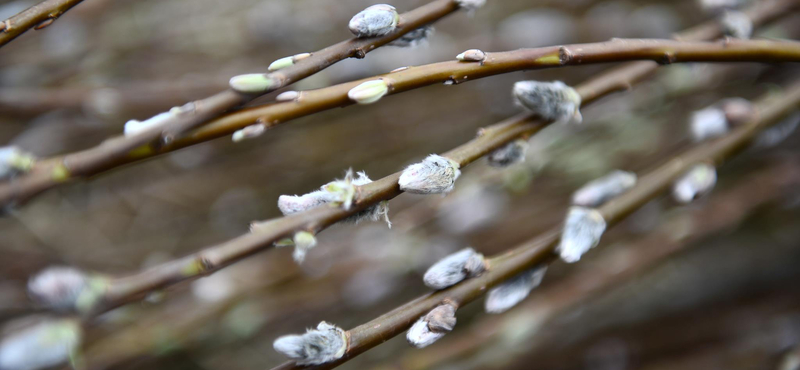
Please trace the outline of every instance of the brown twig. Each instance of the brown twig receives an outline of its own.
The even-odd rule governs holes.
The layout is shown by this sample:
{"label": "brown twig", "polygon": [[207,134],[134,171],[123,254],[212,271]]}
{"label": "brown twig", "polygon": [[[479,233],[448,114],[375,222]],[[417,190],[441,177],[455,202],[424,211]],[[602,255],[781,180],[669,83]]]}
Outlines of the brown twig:
{"label": "brown twig", "polygon": [[[71,179],[90,176],[129,163],[227,135],[252,124],[261,123],[269,127],[328,109],[355,104],[348,97],[348,91],[365,81],[383,79],[389,86],[389,95],[443,82],[458,83],[489,76],[521,70],[550,68],[574,65],[640,60],[651,60],[661,63],[712,61],[742,62],[749,61],[772,62],[800,62],[800,43],[791,41],[749,40],[724,40],[717,42],[699,42],[663,40],[634,40],[616,39],[609,42],[558,46],[493,53],[488,53],[483,63],[450,61],[408,68],[404,70],[315,90],[305,91],[294,101],[273,103],[258,107],[240,110],[220,117],[191,132],[187,136],[167,143],[138,142],[140,136],[113,138],[94,148],[39,162],[30,173],[11,182],[0,185],[0,205],[11,205],[25,201],[45,190]],[[618,90],[629,85],[629,81],[616,80]],[[650,64],[633,66],[645,72],[650,71]],[[595,97],[588,93],[584,101],[590,101]],[[120,156],[121,148],[127,149],[126,155]],[[130,146],[134,141],[141,145]]]}
{"label": "brown twig", "polygon": [[[394,360],[405,370],[431,368],[454,357],[488,348],[503,334],[495,329],[504,327],[503,323],[522,323],[521,316],[532,319],[539,325],[545,325],[553,319],[569,313],[571,309],[631,280],[679,253],[703,245],[697,243],[734,226],[743,221],[758,208],[779,199],[800,183],[800,168],[793,164],[798,158],[794,158],[747,175],[746,179],[737,183],[733,189],[718,193],[712,193],[708,203],[701,208],[690,207],[662,223],[655,231],[626,243],[624,250],[607,253],[579,272],[533,292],[531,297],[515,308],[515,312],[500,316],[490,316],[470,326],[467,332],[459,333],[449,351],[425,350],[410,350],[406,359]],[[675,223],[693,225],[689,231],[675,238]],[[524,341],[529,349],[536,345],[530,341]],[[547,341],[548,337],[540,337],[540,342]]]}
{"label": "brown twig", "polygon": [[0,24],[0,48],[31,28],[38,30],[47,27],[56,19],[70,9],[84,0],[46,0],[29,8],[7,19]]}
{"label": "brown twig", "polygon": [[[400,173],[398,172],[360,188],[360,193],[354,207],[349,212],[339,208],[323,207],[274,220],[268,229],[263,228],[257,233],[247,234],[224,243],[210,247],[178,260],[167,263],[130,276],[114,279],[104,298],[90,314],[97,314],[144,297],[148,293],[176,283],[211,273],[246,257],[272,247],[274,242],[301,230],[319,231],[368,207],[393,198],[401,193],[397,183]],[[464,166],[497,148],[523,135],[531,135],[547,125],[530,115],[522,114],[483,130],[483,135],[444,154]],[[583,98],[584,105],[595,101],[604,95],[619,90],[622,83],[629,86],[655,70],[658,64],[650,62],[629,63],[627,69],[614,68],[608,73],[602,74],[575,88]],[[692,32],[685,37],[700,35],[704,37],[715,37],[713,31]]]}
{"label": "brown twig", "polygon": [[[292,360],[272,369],[331,369],[403,332],[420,317],[446,300],[462,306],[478,298],[488,289],[532,267],[555,260],[555,249],[559,240],[561,225],[501,255],[491,258],[488,263],[491,268],[479,277],[466,280],[452,287],[425,295],[373,320],[348,331],[349,337],[349,346],[343,357],[333,362],[313,367],[297,366]],[[758,117],[717,140],[698,145],[677,156],[643,176],[634,188],[597,209],[610,227],[614,225],[648,201],[659,195],[670,186],[672,182],[696,164],[712,162],[717,165],[749,143],[759,132],[774,123],[800,105],[800,80],[775,96],[767,96],[756,104]]]}

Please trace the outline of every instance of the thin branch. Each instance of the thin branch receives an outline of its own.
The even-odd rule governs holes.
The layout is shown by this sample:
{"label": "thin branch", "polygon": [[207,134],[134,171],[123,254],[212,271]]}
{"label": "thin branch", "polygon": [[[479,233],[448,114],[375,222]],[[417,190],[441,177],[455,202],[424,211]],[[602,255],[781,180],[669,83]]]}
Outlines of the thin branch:
{"label": "thin branch", "polygon": [[[545,287],[539,288],[529,298],[514,309],[514,313],[500,316],[490,316],[469,326],[468,332],[458,333],[455,347],[459,351],[438,351],[431,347],[422,352],[413,349],[402,359],[393,361],[405,364],[404,369],[432,368],[452,357],[489,349],[501,333],[492,328],[504,327],[501,322],[511,323],[518,322],[520,316],[534,318],[538,324],[545,325],[558,316],[568,314],[569,310],[587,302],[643,274],[678,253],[704,245],[700,241],[735,226],[749,217],[757,208],[777,200],[786,195],[800,183],[800,168],[794,162],[799,158],[793,158],[749,174],[732,189],[717,193],[712,193],[708,203],[698,208],[690,207],[660,224],[657,230],[626,243],[624,250],[605,254],[580,271]],[[676,221],[694,226],[679,238],[674,237]],[[530,349],[549,338],[540,336],[538,342],[524,341]]]}
{"label": "thin branch", "polygon": [[[405,331],[420,317],[447,300],[456,304],[460,307],[480,297],[488,289],[534,266],[553,261],[556,257],[555,250],[559,240],[561,229],[559,225],[540,236],[489,260],[490,269],[481,276],[463,281],[455,286],[428,294],[395,309],[388,313],[348,331],[349,345],[343,357],[333,362],[313,367],[297,366],[292,360],[272,369],[331,369]],[[749,143],[757,133],[773,124],[800,105],[800,81],[797,81],[776,96],[768,96],[756,103],[757,118],[733,130],[727,135],[716,140],[695,146],[641,177],[636,186],[598,209],[609,227],[615,224],[647,202],[659,195],[689,169],[698,164],[712,162],[718,165]]]}
{"label": "thin branch", "polygon": [[84,0],[46,0],[29,8],[7,19],[0,24],[0,48],[31,28],[38,30],[46,27],[53,23],[53,21],[70,9]]}
{"label": "thin branch", "polygon": [[[140,143],[133,152],[130,143],[142,135],[113,138],[94,148],[39,162],[32,171],[14,181],[0,185],[0,205],[6,206],[21,203],[42,192],[74,178],[92,176],[115,167],[227,135],[253,124],[260,123],[270,127],[325,110],[355,104],[348,96],[348,92],[357,85],[370,80],[381,79],[389,85],[389,95],[443,82],[458,83],[489,76],[523,70],[551,68],[575,65],[640,60],[651,60],[661,63],[716,61],[739,62],[753,61],[766,62],[800,62],[800,42],[760,40],[724,40],[717,42],[699,42],[663,40],[634,40],[616,39],[609,42],[558,46],[486,54],[486,59],[480,63],[452,61],[412,67],[399,71],[310,91],[304,91],[295,101],[279,102],[233,112],[212,121],[184,137],[167,143]],[[648,71],[652,67],[641,64],[634,67]],[[592,94],[587,94],[585,102],[593,100]],[[121,148],[127,149],[126,155],[120,157]],[[616,89],[628,86],[626,82]]]}
{"label": "thin branch", "polygon": [[[348,211],[338,208],[322,207],[273,220],[269,227],[260,229],[258,233],[247,234],[218,245],[212,246],[186,257],[125,277],[114,279],[104,297],[90,314],[98,314],[132,301],[142,299],[148,293],[176,283],[209,274],[253,254],[272,248],[274,242],[303,230],[319,231],[368,207],[393,198],[401,193],[397,181],[400,176],[398,172],[361,187],[355,205]],[[442,155],[456,161],[463,167],[496,149],[522,136],[533,134],[547,125],[531,115],[522,114],[484,129],[481,136]],[[612,70],[575,87],[583,99],[584,105],[592,103],[604,95],[617,91],[622,86],[629,86],[657,69],[658,64],[650,62],[636,62]],[[702,36],[715,37],[714,32],[700,32]]]}

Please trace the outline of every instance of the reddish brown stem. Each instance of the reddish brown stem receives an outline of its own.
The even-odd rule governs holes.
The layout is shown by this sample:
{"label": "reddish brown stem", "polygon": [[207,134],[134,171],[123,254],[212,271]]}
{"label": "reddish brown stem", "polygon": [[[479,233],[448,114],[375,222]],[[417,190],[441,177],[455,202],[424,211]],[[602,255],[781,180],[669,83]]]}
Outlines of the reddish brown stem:
{"label": "reddish brown stem", "polygon": [[49,25],[57,18],[70,9],[84,0],[46,0],[29,8],[5,20],[0,26],[0,48],[31,28],[38,30],[44,28]]}

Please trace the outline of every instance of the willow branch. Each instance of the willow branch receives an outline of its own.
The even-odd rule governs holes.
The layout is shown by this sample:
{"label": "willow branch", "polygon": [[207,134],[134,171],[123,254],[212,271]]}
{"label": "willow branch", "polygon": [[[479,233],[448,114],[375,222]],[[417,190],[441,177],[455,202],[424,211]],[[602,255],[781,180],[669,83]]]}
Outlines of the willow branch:
{"label": "willow branch", "polygon": [[70,9],[84,0],[47,0],[35,5],[7,19],[0,24],[0,48],[31,28],[38,30],[46,27],[53,23],[53,21]]}
{"label": "willow branch", "polygon": [[[456,304],[460,307],[479,298],[486,290],[534,266],[551,262],[556,258],[555,249],[559,241],[561,229],[561,224],[542,235],[498,256],[488,259],[490,269],[477,278],[468,279],[452,287],[425,295],[373,320],[348,331],[349,345],[345,355],[337,361],[313,367],[296,366],[292,360],[272,369],[331,369],[405,331],[420,317],[447,300]],[[675,157],[643,176],[634,188],[597,209],[602,214],[609,228],[613,226],[628,215],[669,188],[674,181],[695,165],[710,162],[718,165],[749,143],[757,133],[773,124],[800,105],[800,80],[776,96],[768,96],[755,104],[758,117],[717,140],[696,146]]]}
{"label": "willow branch", "polygon": [[[0,205],[9,205],[25,201],[41,192],[73,178],[91,176],[125,164],[224,136],[253,124],[260,123],[270,127],[321,111],[355,104],[348,96],[348,91],[365,81],[383,79],[389,86],[389,94],[395,94],[438,83],[448,82],[459,83],[484,77],[516,71],[637,60],[651,60],[660,63],[697,62],[800,62],[800,42],[759,40],[725,40],[714,42],[659,40],[636,40],[616,39],[609,42],[558,46],[502,52],[488,53],[483,63],[451,61],[419,66],[369,78],[304,92],[295,101],[279,102],[237,111],[218,118],[178,139],[167,143],[151,143],[145,146],[135,146],[136,150],[120,156],[120,147],[130,148],[130,140],[137,140],[138,136],[128,138],[120,137],[109,140],[94,148],[41,162],[27,175],[12,182],[0,185]],[[650,72],[650,65],[635,65],[645,73]],[[584,101],[590,101],[595,97],[588,93]],[[618,89],[628,85],[618,85]]]}
{"label": "willow branch", "polygon": [[[209,247],[189,256],[128,276],[114,279],[101,302],[90,314],[97,314],[133,301],[141,299],[148,293],[184,281],[206,275],[254,254],[271,248],[274,242],[302,230],[319,231],[366,208],[395,197],[401,193],[397,181],[401,172],[397,172],[360,188],[355,205],[348,211],[339,208],[323,207],[273,220],[268,227],[259,228],[259,232],[244,235],[224,243]],[[520,137],[533,134],[549,124],[527,114],[522,114],[484,129],[479,137],[442,155],[456,161],[463,167],[496,149]],[[619,90],[621,86],[629,86],[657,69],[658,64],[650,62],[630,63],[626,69],[617,68],[575,87],[583,99],[584,105],[590,104],[605,95]],[[713,32],[701,31],[701,35],[713,37]]]}
{"label": "willow branch", "polygon": [[173,141],[179,135],[199,126],[229,110],[251,101],[259,96],[286,86],[318,72],[342,60],[353,57],[362,59],[368,53],[420,27],[435,21],[459,9],[459,5],[453,0],[436,0],[425,5],[400,15],[399,23],[394,32],[384,36],[368,38],[352,38],[318,51],[288,67],[269,73],[270,78],[277,82],[269,89],[259,94],[245,94],[228,89],[206,98],[188,103],[186,111],[172,116],[162,124],[132,136],[119,136],[108,139],[96,147],[57,158],[43,161],[34,168],[32,172],[12,184],[1,185],[0,205],[5,206],[13,205],[15,201],[21,201],[75,177],[87,177],[129,161],[130,153],[144,148],[157,148]]}
{"label": "willow branch", "polygon": [[[548,286],[539,288],[512,313],[500,316],[490,316],[469,326],[468,332],[458,333],[457,344],[450,343],[458,351],[441,351],[431,347],[422,351],[412,349],[401,360],[395,359],[395,363],[402,363],[405,370],[432,368],[455,357],[468,353],[476,353],[481,350],[491,350],[492,345],[503,333],[495,329],[505,327],[520,327],[501,323],[519,323],[521,315],[543,325],[579,306],[641,275],[670,258],[684,251],[703,246],[701,241],[733,227],[747,219],[757,209],[789,194],[800,182],[800,168],[794,162],[799,158],[793,158],[749,174],[732,189],[717,193],[712,193],[708,203],[701,208],[690,208],[673,216],[647,235],[625,243],[625,250],[605,254],[584,269]],[[678,238],[674,238],[676,222],[692,224],[692,228]],[[547,341],[548,337],[539,337],[539,342],[523,341],[530,352],[539,344]]]}

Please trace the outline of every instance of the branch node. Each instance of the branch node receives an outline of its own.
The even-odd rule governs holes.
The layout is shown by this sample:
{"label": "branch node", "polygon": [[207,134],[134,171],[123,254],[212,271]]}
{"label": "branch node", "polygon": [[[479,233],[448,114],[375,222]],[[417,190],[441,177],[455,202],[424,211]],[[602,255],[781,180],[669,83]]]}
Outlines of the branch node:
{"label": "branch node", "polygon": [[[569,63],[573,62],[574,56],[574,54],[565,46],[561,46],[559,49],[559,55],[560,63],[563,65],[569,64]],[[577,63],[580,60],[576,60]]]}

